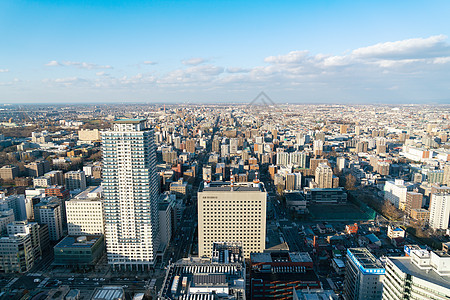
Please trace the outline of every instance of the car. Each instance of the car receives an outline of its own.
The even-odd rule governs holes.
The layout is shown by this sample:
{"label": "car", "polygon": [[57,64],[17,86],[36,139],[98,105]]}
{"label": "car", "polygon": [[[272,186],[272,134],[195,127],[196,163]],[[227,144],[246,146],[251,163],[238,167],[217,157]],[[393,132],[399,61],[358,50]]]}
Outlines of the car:
{"label": "car", "polygon": [[85,281],[89,281],[89,278],[84,278]]}
{"label": "car", "polygon": [[123,285],[122,288],[128,288],[128,285]]}
{"label": "car", "polygon": [[98,281],[100,279],[96,278],[93,278],[93,281]]}
{"label": "car", "polygon": [[105,281],[105,278],[101,278],[98,280],[102,281]]}
{"label": "car", "polygon": [[72,277],[67,279],[70,281],[73,281],[75,279]]}

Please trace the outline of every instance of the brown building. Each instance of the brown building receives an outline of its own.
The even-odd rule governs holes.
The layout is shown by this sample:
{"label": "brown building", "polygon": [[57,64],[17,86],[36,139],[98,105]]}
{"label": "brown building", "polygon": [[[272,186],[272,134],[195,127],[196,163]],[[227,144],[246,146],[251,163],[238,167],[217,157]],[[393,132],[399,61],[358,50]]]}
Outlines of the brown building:
{"label": "brown building", "polygon": [[25,165],[25,168],[28,172],[28,176],[33,177],[38,177],[42,176],[46,173],[50,171],[50,164],[48,161],[44,160],[43,161],[35,162]]}
{"label": "brown building", "polygon": [[406,203],[405,210],[408,216],[411,216],[411,210],[414,209],[420,209],[422,206],[423,195],[421,193],[411,192],[407,192],[406,197]]}
{"label": "brown building", "polygon": [[411,218],[412,218],[419,221],[426,222],[429,220],[430,213],[429,210],[418,208],[420,209],[411,209]]}
{"label": "brown building", "polygon": [[186,152],[193,153],[195,153],[195,144],[196,144],[194,139],[190,139],[186,140]]}

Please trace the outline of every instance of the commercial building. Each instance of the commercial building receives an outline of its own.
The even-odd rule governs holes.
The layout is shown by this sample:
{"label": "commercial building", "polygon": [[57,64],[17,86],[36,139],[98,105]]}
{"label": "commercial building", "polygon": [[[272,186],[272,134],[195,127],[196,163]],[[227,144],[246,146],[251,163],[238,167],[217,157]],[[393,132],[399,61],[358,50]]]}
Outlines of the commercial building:
{"label": "commercial building", "polygon": [[103,172],[105,231],[105,236],[107,248],[108,261],[114,268],[131,269],[149,269],[154,263],[160,243],[159,232],[158,202],[159,196],[159,181],[156,169],[156,152],[153,131],[146,128],[145,119],[123,119],[115,122],[111,131],[102,132],[103,156]]}
{"label": "commercial building", "polygon": [[95,197],[89,198],[79,197],[78,196],[66,202],[67,226],[69,235],[99,235],[104,234],[104,229],[103,204],[101,198]]}
{"label": "commercial building", "polygon": [[250,259],[250,275],[251,299],[266,299],[270,298],[281,299],[292,299],[293,295],[293,288],[298,289],[311,289],[313,290],[322,288],[320,281],[313,268],[313,261],[308,253],[292,252],[278,251],[280,252],[256,253],[252,253]]}
{"label": "commercial building", "polygon": [[358,300],[362,299],[367,300],[377,300],[381,299],[383,286],[382,282],[384,277],[385,271],[380,261],[373,256],[366,248],[347,248],[346,268],[346,272],[344,284],[344,295],[346,300]]}
{"label": "commercial building", "polygon": [[429,226],[435,230],[444,230],[449,228],[450,210],[450,193],[441,193],[439,194],[432,194],[430,202],[430,213]]}
{"label": "commercial building", "polygon": [[409,256],[403,257],[387,257],[385,266],[386,268],[386,274],[383,283],[383,300],[421,299],[448,300],[450,293],[450,255],[442,251],[429,251],[421,249],[410,250]]}
{"label": "commercial building", "polygon": [[70,171],[64,174],[66,188],[71,191],[76,190],[85,190],[86,188],[86,177],[84,171],[79,170],[77,171]]}
{"label": "commercial building", "polygon": [[98,236],[67,236],[58,243],[54,248],[54,260],[53,265],[68,266],[79,268],[88,268],[94,266],[104,253],[105,249],[105,244],[103,234]]}
{"label": "commercial building", "polygon": [[188,300],[203,299],[207,300],[222,299],[245,300],[245,265],[241,245],[238,243],[219,243],[213,246],[213,254],[211,258],[188,258],[182,259],[170,265],[167,270],[165,278],[158,298],[161,300],[171,300],[184,299]]}
{"label": "commercial building", "polygon": [[198,193],[198,230],[199,252],[200,257],[205,256],[211,257],[212,251],[213,242],[242,242],[244,254],[246,258],[250,258],[250,253],[257,252],[261,252],[265,249],[266,227],[266,211],[267,193],[263,184],[257,181],[253,182],[242,182],[237,183],[229,182],[203,182],[200,186]]}

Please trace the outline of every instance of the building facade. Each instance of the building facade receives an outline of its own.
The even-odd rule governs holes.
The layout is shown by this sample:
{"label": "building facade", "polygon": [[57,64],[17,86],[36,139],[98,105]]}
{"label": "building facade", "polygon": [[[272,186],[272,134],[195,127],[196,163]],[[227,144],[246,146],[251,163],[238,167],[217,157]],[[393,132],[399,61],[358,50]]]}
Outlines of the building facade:
{"label": "building facade", "polygon": [[102,132],[103,154],[103,172],[105,231],[108,261],[114,268],[129,269],[148,269],[153,266],[160,242],[159,233],[158,201],[159,197],[158,175],[156,169],[156,152],[153,131],[146,128],[144,119],[127,119],[116,121],[111,131]]}
{"label": "building facade", "polygon": [[347,248],[346,271],[344,285],[344,295],[346,300],[378,300],[382,298],[383,283],[382,282],[384,277],[385,271],[380,261],[373,256],[366,248]]}
{"label": "building facade", "polygon": [[262,252],[265,248],[266,226],[266,205],[267,193],[263,184],[258,182],[252,183],[246,182],[242,183],[224,182],[202,183],[198,192],[198,223],[199,257],[206,256],[211,257],[212,246],[214,242],[242,242],[245,257],[249,258],[251,252]]}

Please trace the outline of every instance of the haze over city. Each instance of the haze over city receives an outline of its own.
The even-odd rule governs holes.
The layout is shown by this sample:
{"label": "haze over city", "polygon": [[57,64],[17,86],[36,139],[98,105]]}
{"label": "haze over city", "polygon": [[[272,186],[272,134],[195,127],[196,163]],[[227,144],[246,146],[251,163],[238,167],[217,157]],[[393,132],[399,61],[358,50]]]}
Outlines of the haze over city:
{"label": "haze over city", "polygon": [[448,17],[449,1],[378,1],[373,3],[357,1],[227,1],[218,3],[205,1],[80,1],[18,1],[6,0],[0,2],[0,102],[6,103],[154,102],[167,103],[248,102],[263,90],[280,103],[448,103],[450,72],[450,22]]}

